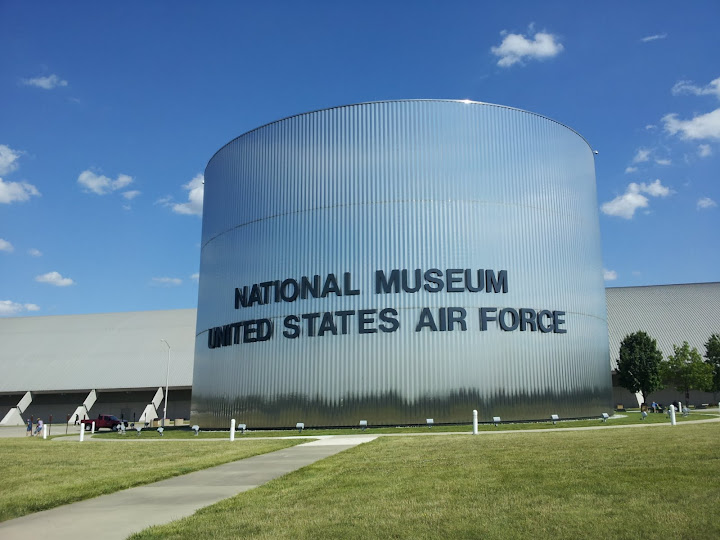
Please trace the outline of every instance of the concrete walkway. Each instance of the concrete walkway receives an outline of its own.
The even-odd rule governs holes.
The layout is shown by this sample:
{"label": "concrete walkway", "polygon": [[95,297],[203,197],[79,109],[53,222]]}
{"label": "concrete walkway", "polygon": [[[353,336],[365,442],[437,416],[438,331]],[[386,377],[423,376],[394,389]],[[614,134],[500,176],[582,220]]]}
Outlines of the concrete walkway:
{"label": "concrete walkway", "polygon": [[123,539],[152,525],[162,524],[191,515],[197,510],[258,486],[278,477],[365,442],[373,440],[374,436],[332,436],[289,448],[237,461],[138,487],[59,507],[0,523],[0,538],[4,540],[50,538],[60,540],[74,540],[89,536],[107,539]]}
{"label": "concrete walkway", "polygon": [[[0,426],[0,438],[8,438],[23,437],[27,436],[26,427],[25,425],[21,426]],[[79,426],[67,426],[64,424],[53,424],[50,428],[50,435],[52,436],[70,434],[79,434]],[[40,433],[40,438],[43,438]]]}

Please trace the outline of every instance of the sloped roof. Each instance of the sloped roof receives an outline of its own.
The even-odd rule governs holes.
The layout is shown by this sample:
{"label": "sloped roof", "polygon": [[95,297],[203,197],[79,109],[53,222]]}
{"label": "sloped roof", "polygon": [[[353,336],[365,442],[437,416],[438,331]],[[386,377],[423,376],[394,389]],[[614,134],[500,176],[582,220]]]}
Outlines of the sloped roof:
{"label": "sloped roof", "polygon": [[708,283],[631,287],[606,288],[611,369],[617,369],[620,345],[625,336],[638,331],[643,331],[657,341],[658,347],[666,358],[673,353],[673,345],[682,345],[683,341],[687,341],[691,347],[695,347],[701,355],[705,355],[705,343],[714,332],[720,334],[720,282]]}
{"label": "sloped roof", "polygon": [[165,386],[167,365],[167,347],[160,339],[165,339],[171,345],[169,386],[192,386],[196,313],[195,309],[180,310],[11,318],[0,319],[0,392],[149,388]]}

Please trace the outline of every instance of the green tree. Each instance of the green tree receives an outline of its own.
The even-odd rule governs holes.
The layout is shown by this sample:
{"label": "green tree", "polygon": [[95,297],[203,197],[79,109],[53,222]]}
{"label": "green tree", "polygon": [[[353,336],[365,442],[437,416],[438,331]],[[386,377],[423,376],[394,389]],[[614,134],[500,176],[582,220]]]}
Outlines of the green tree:
{"label": "green tree", "polygon": [[711,391],[716,392],[720,392],[720,334],[712,334],[708,341],[706,342],[705,347],[706,347],[705,362],[713,368],[713,381]]}
{"label": "green tree", "polygon": [[668,361],[663,363],[663,381],[674,386],[679,391],[684,391],[685,395],[685,403],[689,403],[689,395],[691,389],[699,390],[703,391],[711,389],[713,378],[713,373],[712,366],[704,362],[700,354],[695,347],[690,348],[689,344],[685,341],[681,347],[673,345],[674,354],[668,357]]}
{"label": "green tree", "polygon": [[621,343],[617,370],[619,385],[634,393],[641,392],[645,403],[649,394],[654,391],[662,388],[662,381],[660,367],[662,360],[662,353],[658,350],[656,341],[644,332],[640,331],[626,336]]}

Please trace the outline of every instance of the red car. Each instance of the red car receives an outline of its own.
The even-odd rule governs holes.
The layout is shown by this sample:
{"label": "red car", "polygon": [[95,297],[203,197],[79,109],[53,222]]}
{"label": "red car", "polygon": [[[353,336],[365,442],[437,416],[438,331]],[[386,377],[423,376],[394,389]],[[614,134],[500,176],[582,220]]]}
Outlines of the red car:
{"label": "red car", "polygon": [[117,430],[119,425],[123,424],[127,427],[127,423],[122,421],[113,415],[104,415],[100,414],[96,419],[83,419],[81,422],[87,432],[92,429],[92,423],[95,422],[95,430],[99,430],[102,428],[106,428],[114,431]]}

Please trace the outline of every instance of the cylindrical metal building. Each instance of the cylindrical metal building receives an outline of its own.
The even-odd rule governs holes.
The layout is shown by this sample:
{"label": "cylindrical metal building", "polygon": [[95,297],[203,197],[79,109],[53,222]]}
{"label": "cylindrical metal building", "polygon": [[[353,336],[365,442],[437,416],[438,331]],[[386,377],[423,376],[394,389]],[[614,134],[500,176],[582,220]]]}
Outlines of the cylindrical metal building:
{"label": "cylindrical metal building", "polygon": [[611,406],[607,324],[592,149],[580,135],[563,125],[534,113],[485,103],[442,100],[409,100],[369,103],[333,108],[290,117],[250,131],[227,144],[210,160],[206,172],[192,409],[194,420],[206,426],[227,426],[231,417],[251,427],[356,426],[362,419],[373,425],[469,422],[474,408],[483,422],[499,415],[504,420],[596,416]]}

